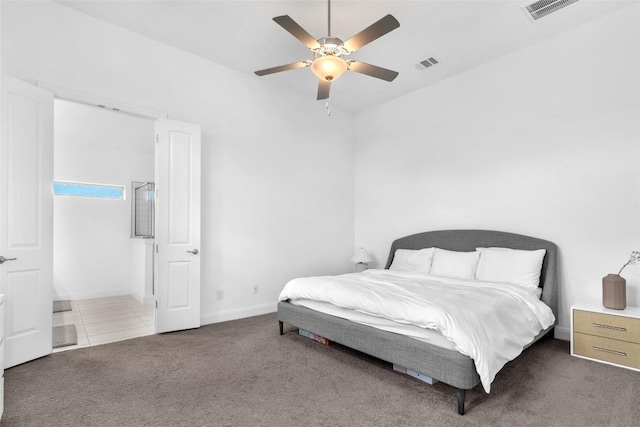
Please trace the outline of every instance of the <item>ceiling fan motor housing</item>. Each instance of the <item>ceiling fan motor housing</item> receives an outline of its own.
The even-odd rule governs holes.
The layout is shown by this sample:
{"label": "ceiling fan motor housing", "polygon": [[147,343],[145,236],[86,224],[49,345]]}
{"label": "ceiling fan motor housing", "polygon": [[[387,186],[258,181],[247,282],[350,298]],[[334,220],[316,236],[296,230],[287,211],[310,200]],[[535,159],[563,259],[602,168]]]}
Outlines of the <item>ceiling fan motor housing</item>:
{"label": "ceiling fan motor housing", "polygon": [[325,37],[318,39],[318,43],[322,46],[314,51],[315,57],[317,58],[326,54],[332,54],[339,57],[350,54],[344,49],[342,40],[336,37]]}

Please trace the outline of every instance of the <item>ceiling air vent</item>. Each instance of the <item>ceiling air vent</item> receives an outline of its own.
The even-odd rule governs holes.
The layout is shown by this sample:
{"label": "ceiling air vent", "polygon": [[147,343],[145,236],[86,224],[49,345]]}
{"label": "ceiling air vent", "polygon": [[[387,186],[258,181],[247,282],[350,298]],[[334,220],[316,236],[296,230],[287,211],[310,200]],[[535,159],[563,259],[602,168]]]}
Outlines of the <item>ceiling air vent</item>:
{"label": "ceiling air vent", "polygon": [[435,58],[431,57],[427,59],[422,61],[418,64],[416,64],[416,67],[420,69],[428,68],[439,63]]}
{"label": "ceiling air vent", "polygon": [[537,20],[559,10],[579,1],[580,0],[540,0],[529,4],[526,4],[521,6],[523,10],[526,14],[529,19],[533,21]]}

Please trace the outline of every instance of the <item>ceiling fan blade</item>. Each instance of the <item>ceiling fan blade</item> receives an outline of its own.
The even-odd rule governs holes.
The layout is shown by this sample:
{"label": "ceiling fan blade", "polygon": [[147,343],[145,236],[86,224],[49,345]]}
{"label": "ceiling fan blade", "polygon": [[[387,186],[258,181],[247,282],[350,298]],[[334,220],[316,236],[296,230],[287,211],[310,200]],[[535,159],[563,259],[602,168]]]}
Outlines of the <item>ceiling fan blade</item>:
{"label": "ceiling fan blade", "polygon": [[310,61],[301,61],[293,63],[279,66],[261,70],[255,71],[255,75],[262,76],[289,70],[307,67],[310,65]]}
{"label": "ceiling fan blade", "polygon": [[273,20],[308,47],[310,49],[317,49],[321,47],[320,43],[315,39],[305,30],[290,17],[287,15],[275,17],[274,16]]}
{"label": "ceiling fan blade", "polygon": [[351,60],[353,61],[349,61],[348,70],[367,75],[380,79],[385,80],[391,82],[398,76],[398,72],[383,68],[359,61]]}
{"label": "ceiling fan blade", "polygon": [[324,80],[319,80],[318,91],[317,96],[317,100],[320,100],[329,98],[329,96],[331,85],[330,81]]}
{"label": "ceiling fan blade", "polygon": [[382,36],[399,27],[400,25],[396,18],[389,14],[384,17],[355,35],[345,42],[343,43],[343,47],[350,52],[354,52],[369,43]]}

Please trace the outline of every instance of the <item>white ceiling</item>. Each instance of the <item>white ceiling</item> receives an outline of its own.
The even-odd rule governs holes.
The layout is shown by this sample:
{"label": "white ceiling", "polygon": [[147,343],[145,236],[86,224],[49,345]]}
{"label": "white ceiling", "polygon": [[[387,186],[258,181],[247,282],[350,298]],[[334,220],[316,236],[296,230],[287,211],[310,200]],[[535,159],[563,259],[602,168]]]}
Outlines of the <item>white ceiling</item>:
{"label": "white ceiling", "polygon": [[[349,71],[332,84],[331,101],[333,106],[355,112],[383,103],[442,80],[633,3],[638,0],[582,0],[535,22],[531,22],[520,7],[531,0],[502,0],[436,1],[430,0],[396,1],[334,0],[332,4],[332,35],[345,40],[389,13],[398,19],[400,27],[351,55],[349,59],[356,59],[400,72],[399,76],[391,83]],[[316,97],[317,79],[309,69],[300,69],[259,77],[252,73],[257,70],[312,58],[311,51],[272,20],[275,16],[288,15],[316,38],[327,35],[327,1],[314,0],[280,1],[267,0],[131,1],[74,0],[57,2],[89,15],[211,60],[261,80],[266,85],[274,85],[312,99]],[[429,57],[435,57],[440,63],[427,69],[416,65]]]}

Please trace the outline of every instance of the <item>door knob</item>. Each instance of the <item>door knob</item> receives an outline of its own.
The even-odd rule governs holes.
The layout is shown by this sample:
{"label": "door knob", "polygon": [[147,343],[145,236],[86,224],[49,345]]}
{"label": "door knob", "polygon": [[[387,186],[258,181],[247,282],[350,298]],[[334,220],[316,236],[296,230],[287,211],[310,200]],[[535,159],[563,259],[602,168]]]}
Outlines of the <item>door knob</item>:
{"label": "door knob", "polygon": [[0,256],[0,264],[2,264],[6,261],[18,260],[16,259],[18,258],[5,258],[4,256]]}
{"label": "door knob", "polygon": [[197,255],[199,253],[198,249],[192,249],[194,250],[189,250],[186,252],[193,254],[193,255]]}

